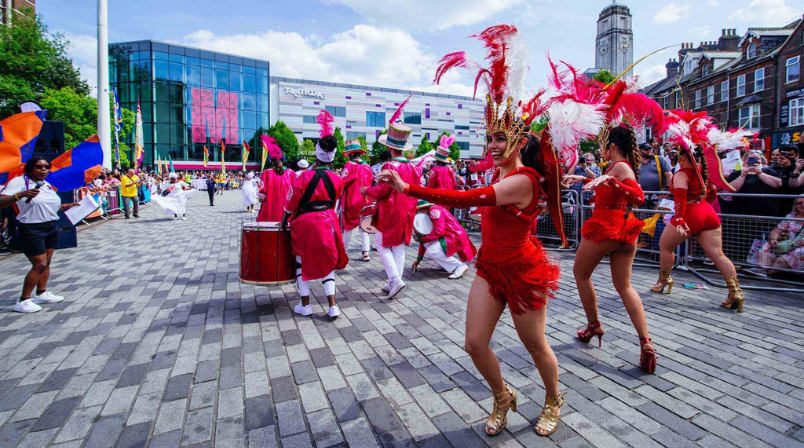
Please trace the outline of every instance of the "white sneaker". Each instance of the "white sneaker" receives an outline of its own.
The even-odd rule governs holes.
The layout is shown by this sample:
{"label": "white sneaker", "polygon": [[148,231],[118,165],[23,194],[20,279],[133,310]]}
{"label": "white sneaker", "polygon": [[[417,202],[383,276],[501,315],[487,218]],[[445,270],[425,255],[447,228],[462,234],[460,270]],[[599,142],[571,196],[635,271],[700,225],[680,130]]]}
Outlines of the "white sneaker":
{"label": "white sneaker", "polygon": [[466,264],[463,264],[454,271],[448,278],[451,279],[460,279],[462,276],[469,268]]}
{"label": "white sneaker", "polygon": [[37,312],[42,310],[42,307],[34,303],[32,299],[27,299],[23,301],[18,301],[14,308],[14,311],[24,313],[32,313]]}
{"label": "white sneaker", "polygon": [[406,287],[406,285],[401,279],[397,282],[392,284],[387,298],[389,299],[393,299],[400,291]]}
{"label": "white sneaker", "polygon": [[338,305],[329,307],[329,309],[328,314],[331,319],[335,319],[341,314]]}
{"label": "white sneaker", "polygon": [[57,303],[63,301],[64,297],[56,295],[46,290],[42,295],[34,295],[33,301],[37,304]]}
{"label": "white sneaker", "polygon": [[391,286],[389,282],[382,287],[382,291],[386,292],[386,293],[390,292],[391,288]]}
{"label": "white sneaker", "polygon": [[303,316],[308,316],[312,315],[312,309],[311,305],[304,306],[300,303],[294,307],[294,312]]}
{"label": "white sneaker", "polygon": [[186,220],[186,217],[184,216],[180,219],[185,220]]}

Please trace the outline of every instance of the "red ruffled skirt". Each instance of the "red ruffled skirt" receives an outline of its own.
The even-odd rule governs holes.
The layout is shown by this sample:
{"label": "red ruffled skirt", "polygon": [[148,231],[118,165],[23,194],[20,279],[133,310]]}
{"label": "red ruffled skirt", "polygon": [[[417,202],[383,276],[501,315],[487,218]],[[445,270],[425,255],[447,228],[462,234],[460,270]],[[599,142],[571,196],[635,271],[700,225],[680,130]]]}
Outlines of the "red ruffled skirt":
{"label": "red ruffled skirt", "polygon": [[629,213],[627,218],[625,218],[625,210],[621,209],[597,209],[596,207],[590,219],[585,222],[581,230],[582,238],[588,240],[598,243],[605,240],[611,240],[629,244],[636,244],[638,237],[645,225],[644,221],[637,219],[633,213]]}
{"label": "red ruffled skirt", "polygon": [[560,268],[558,263],[548,258],[539,240],[535,237],[530,237],[531,244],[524,246],[517,254],[506,254],[507,261],[501,262],[493,260],[494,256],[485,256],[481,246],[476,265],[477,274],[488,282],[491,295],[496,299],[507,303],[513,314],[520,315],[532,310],[540,309],[547,304],[547,300],[555,297],[555,291],[559,288]]}

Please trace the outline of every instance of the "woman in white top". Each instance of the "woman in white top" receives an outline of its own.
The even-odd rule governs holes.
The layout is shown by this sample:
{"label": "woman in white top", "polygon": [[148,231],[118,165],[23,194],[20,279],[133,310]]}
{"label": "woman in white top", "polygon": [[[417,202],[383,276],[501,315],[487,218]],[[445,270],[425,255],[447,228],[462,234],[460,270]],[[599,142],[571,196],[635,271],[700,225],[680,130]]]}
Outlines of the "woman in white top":
{"label": "woman in white top", "polygon": [[[34,156],[25,164],[24,175],[12,179],[0,193],[0,208],[14,205],[17,210],[18,232],[23,252],[31,263],[32,267],[25,277],[22,293],[14,308],[16,312],[30,313],[40,311],[40,304],[61,302],[64,298],[47,291],[47,285],[53,253],[58,245],[58,211],[65,211],[79,204],[63,204],[56,192],[45,179],[49,175],[50,163],[40,156]],[[36,296],[31,298],[34,287],[36,287]]]}
{"label": "woman in white top", "polygon": [[254,178],[254,172],[248,172],[247,179],[243,181],[242,187],[243,203],[246,208],[246,212],[250,213],[254,213],[254,206],[258,201],[257,193],[258,189],[256,184],[257,182]]}
{"label": "woman in white top", "polygon": [[169,193],[164,197],[156,196],[152,198],[156,203],[160,205],[168,216],[173,215],[177,220],[180,214],[182,220],[186,220],[186,203],[189,198],[194,192],[190,186],[180,179],[178,175],[172,172],[169,176],[169,184],[165,191]]}

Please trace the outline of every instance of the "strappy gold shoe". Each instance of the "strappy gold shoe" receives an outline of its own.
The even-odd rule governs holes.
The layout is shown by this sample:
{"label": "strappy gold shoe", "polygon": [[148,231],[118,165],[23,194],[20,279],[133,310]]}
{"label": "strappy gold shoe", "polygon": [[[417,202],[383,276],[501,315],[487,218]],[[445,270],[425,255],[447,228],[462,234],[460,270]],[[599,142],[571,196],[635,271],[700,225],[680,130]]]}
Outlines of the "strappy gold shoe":
{"label": "strappy gold shoe", "polygon": [[[657,284],[650,288],[652,291],[661,293],[670,294],[674,284],[674,281],[671,276],[672,269],[660,269],[660,274],[658,279]],[[665,287],[668,288],[666,292],[664,291]]]}
{"label": "strappy gold shoe", "polygon": [[517,396],[515,392],[506,385],[503,391],[494,395],[494,408],[486,423],[485,431],[490,436],[494,436],[499,434],[507,427],[507,414],[509,409],[517,412]]}
{"label": "strappy gold shoe", "polygon": [[558,427],[561,408],[566,401],[562,398],[566,395],[566,391],[556,396],[547,396],[545,399],[545,404],[536,426],[535,427],[536,433],[541,436],[548,436],[554,433]]}
{"label": "strappy gold shoe", "polygon": [[736,307],[738,312],[743,312],[744,295],[739,285],[738,277],[734,277],[725,280],[729,291],[728,299],[724,301],[720,304],[726,308],[732,309]]}

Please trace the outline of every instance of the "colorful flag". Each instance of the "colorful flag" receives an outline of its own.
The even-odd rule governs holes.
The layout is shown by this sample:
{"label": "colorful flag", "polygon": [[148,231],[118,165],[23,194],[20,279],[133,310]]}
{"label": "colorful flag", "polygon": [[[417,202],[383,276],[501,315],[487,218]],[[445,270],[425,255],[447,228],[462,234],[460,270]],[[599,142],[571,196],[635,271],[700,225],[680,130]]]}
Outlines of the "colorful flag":
{"label": "colorful flag", "polygon": [[203,159],[204,167],[207,168],[208,166],[209,156],[209,152],[207,147],[205,145],[203,148],[204,155],[203,153]]}
{"label": "colorful flag", "polygon": [[70,150],[59,156],[51,162],[51,171],[46,180],[57,189],[63,191],[75,190],[93,181],[100,172],[103,161],[103,151],[98,136],[94,135]]}
{"label": "colorful flag", "polygon": [[226,173],[225,159],[225,142],[226,141],[222,140],[221,145],[221,171],[222,173]]}
{"label": "colorful flag", "polygon": [[264,170],[264,167],[267,160],[268,154],[268,149],[264,141],[262,143],[262,153],[261,170]]}
{"label": "colorful flag", "polygon": [[138,171],[141,166],[144,155],[143,130],[143,121],[139,98],[138,100],[135,127],[135,139],[134,146],[135,144],[134,152],[135,158],[134,165],[135,171]]}
{"label": "colorful flag", "polygon": [[113,94],[114,106],[114,119],[115,141],[115,154],[116,164],[117,168],[120,168],[119,135],[123,121],[122,118],[122,111],[120,106],[118,97],[116,89],[112,89]]}
{"label": "colorful flag", "polygon": [[166,166],[167,167],[169,168],[169,172],[175,172],[173,164],[172,159],[168,153],[167,157],[167,161]]}
{"label": "colorful flag", "polygon": [[243,141],[242,156],[242,170],[246,172],[246,163],[250,152],[250,148],[246,141]]}
{"label": "colorful flag", "polygon": [[22,173],[21,166],[30,159],[33,154],[36,142],[45,120],[46,110],[40,110],[33,112],[25,112],[13,115],[0,122],[0,186],[18,175],[13,173]]}
{"label": "colorful flag", "polygon": [[161,174],[162,172],[162,168],[160,156],[157,156],[156,166],[156,170],[158,174]]}

